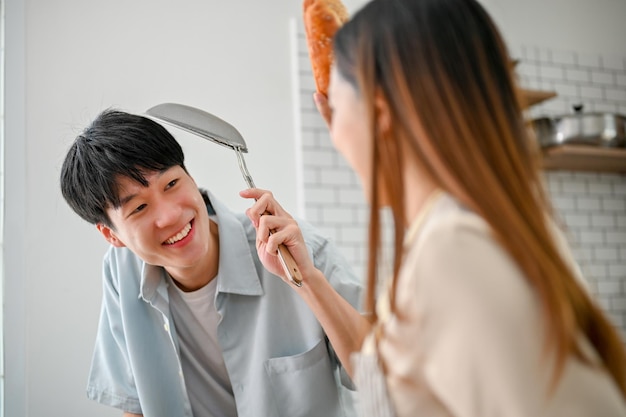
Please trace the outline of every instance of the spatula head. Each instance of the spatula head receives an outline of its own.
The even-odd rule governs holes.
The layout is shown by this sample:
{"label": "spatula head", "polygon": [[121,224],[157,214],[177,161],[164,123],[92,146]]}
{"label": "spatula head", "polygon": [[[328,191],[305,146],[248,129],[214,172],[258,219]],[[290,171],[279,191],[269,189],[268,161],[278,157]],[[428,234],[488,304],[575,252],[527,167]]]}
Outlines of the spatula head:
{"label": "spatula head", "polygon": [[233,149],[238,149],[242,152],[247,152],[247,146],[241,134],[232,125],[216,116],[200,109],[185,105],[174,103],[162,103],[151,108],[146,111],[147,115],[160,121],[197,135],[226,147]]}

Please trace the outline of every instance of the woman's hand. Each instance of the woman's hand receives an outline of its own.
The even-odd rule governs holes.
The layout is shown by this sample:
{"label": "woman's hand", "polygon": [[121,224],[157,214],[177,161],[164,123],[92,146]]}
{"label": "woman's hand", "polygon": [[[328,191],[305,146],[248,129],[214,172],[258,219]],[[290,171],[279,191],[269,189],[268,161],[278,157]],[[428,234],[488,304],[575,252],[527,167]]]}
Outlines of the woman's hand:
{"label": "woman's hand", "polygon": [[329,105],[328,106],[328,101],[327,97],[323,94],[319,92],[315,92],[313,98],[316,106],[319,112],[322,116],[330,130],[331,125],[332,115],[332,111]]}
{"label": "woman's hand", "polygon": [[241,191],[240,196],[257,200],[246,212],[257,232],[256,246],[259,258],[267,270],[276,275],[282,277],[287,283],[292,282],[286,276],[277,254],[279,244],[285,245],[293,257],[304,281],[315,272],[315,267],[310,257],[300,229],[296,221],[277,202],[270,191],[255,188]]}

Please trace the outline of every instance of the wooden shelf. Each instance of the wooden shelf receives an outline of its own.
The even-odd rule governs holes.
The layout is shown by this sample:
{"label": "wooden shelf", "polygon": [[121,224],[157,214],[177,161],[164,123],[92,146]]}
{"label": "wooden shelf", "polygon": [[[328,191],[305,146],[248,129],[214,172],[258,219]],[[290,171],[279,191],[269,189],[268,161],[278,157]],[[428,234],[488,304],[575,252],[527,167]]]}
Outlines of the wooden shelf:
{"label": "wooden shelf", "polygon": [[602,172],[613,172],[626,173],[626,148],[615,148],[597,147],[581,145],[563,145],[544,149],[543,167],[547,170],[595,171]]}
{"label": "wooden shelf", "polygon": [[532,106],[557,96],[557,93],[554,91],[548,91],[536,90],[522,89],[521,92],[522,92],[523,108],[528,108]]}

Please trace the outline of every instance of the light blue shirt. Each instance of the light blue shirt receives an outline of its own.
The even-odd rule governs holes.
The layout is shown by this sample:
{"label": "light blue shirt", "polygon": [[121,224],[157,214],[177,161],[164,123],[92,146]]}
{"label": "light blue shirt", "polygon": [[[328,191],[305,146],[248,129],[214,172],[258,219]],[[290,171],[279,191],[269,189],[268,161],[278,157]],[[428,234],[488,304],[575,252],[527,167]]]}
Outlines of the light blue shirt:
{"label": "light blue shirt", "polygon": [[[293,288],[266,270],[258,259],[255,246],[256,233],[245,214],[233,213],[209,194],[212,207],[219,221],[220,260],[215,303],[221,320],[218,326],[218,338],[232,385],[239,417],[300,416],[353,416],[352,396],[342,391],[352,387],[315,316]],[[88,397],[101,403],[149,417],[192,417],[192,412],[181,367],[176,331],[169,308],[167,273],[163,268],[147,264],[126,248],[111,247],[105,255],[103,265],[103,298],[101,315],[87,390]],[[344,258],[339,255],[337,248],[305,222],[298,221],[315,264],[324,274],[332,285],[349,303],[358,308],[361,298],[361,285]]]}

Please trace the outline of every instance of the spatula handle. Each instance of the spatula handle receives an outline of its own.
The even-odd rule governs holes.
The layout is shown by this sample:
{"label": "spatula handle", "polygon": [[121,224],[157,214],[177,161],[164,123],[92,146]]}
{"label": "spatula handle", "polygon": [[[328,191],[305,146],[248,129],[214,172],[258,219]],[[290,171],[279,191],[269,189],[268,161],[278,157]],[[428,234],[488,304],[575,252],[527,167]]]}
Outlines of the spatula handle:
{"label": "spatula handle", "polygon": [[[302,287],[302,278],[301,274],[293,257],[286,246],[283,244],[279,244],[277,254],[278,255],[280,262],[287,277],[292,283],[298,287]],[[270,235],[275,231],[270,229]],[[265,212],[264,214],[269,214],[269,212]]]}
{"label": "spatula handle", "polygon": [[278,247],[278,256],[281,264],[285,273],[291,282],[298,287],[302,287],[302,278],[301,274],[293,257],[286,246],[281,243]]}

